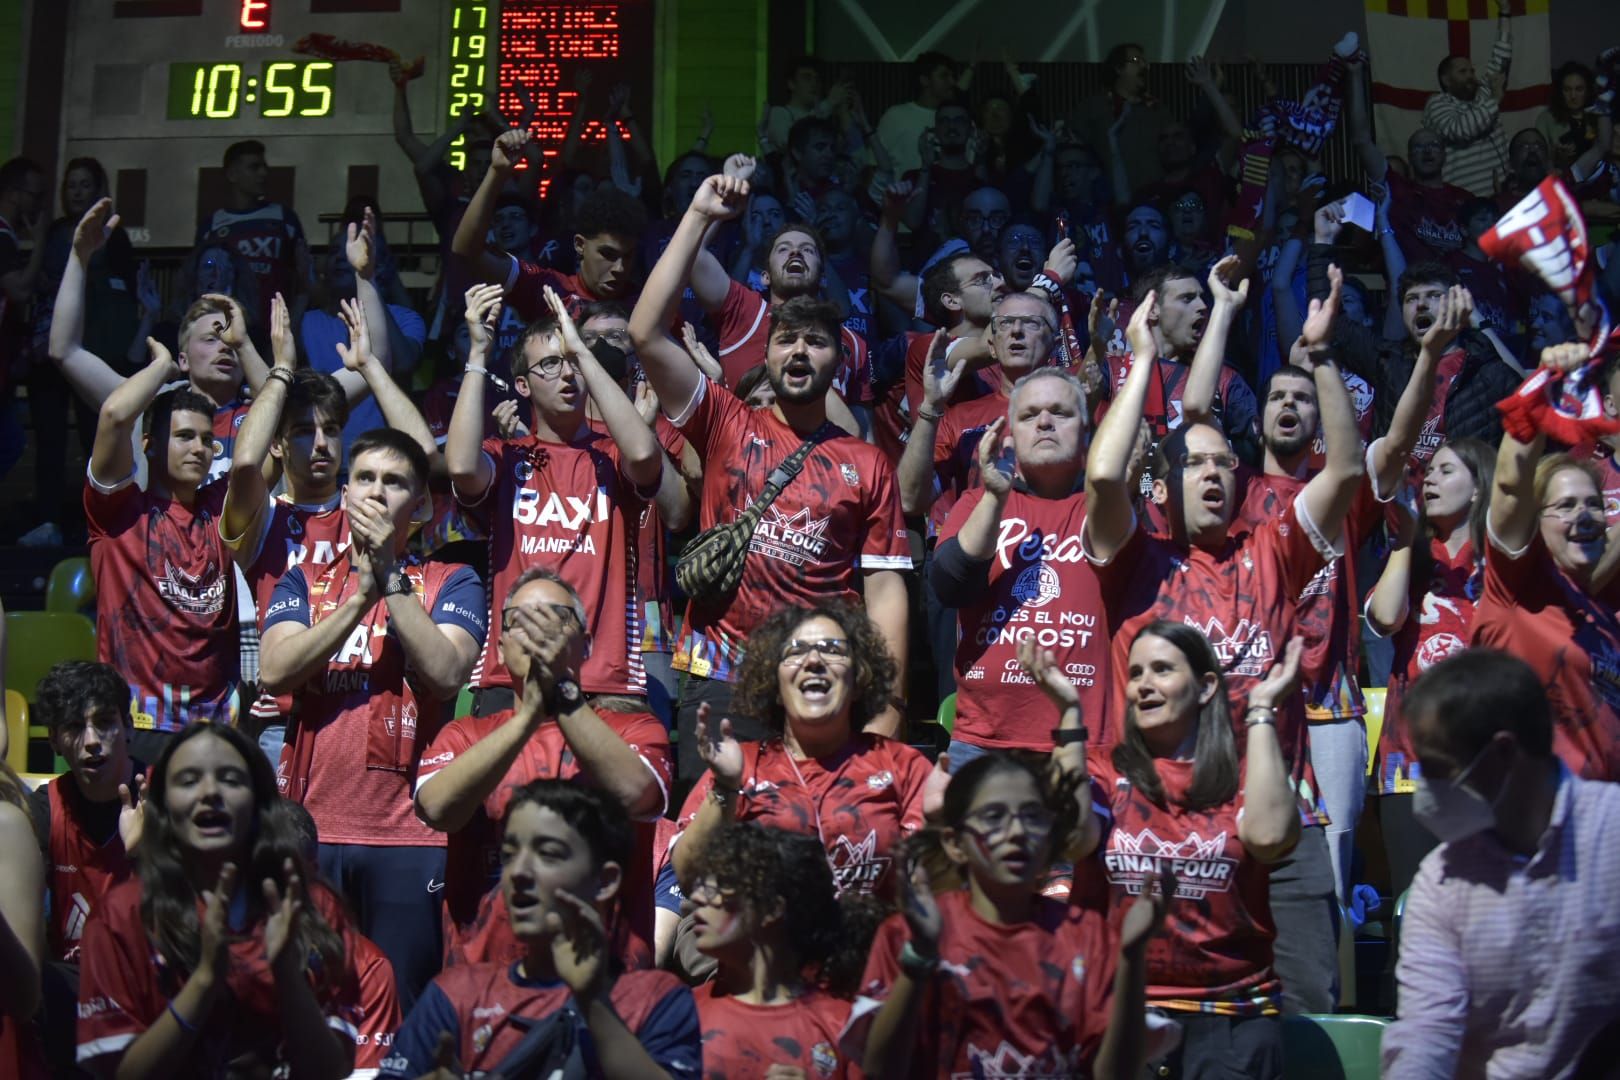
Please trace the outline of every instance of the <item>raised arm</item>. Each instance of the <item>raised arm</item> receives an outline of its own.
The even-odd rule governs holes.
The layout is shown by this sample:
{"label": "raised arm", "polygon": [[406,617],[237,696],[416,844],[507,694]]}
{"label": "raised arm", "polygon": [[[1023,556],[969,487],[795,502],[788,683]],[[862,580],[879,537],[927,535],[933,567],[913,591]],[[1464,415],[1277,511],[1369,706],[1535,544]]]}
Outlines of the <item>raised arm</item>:
{"label": "raised arm", "polygon": [[[692,268],[689,284],[696,298],[705,311],[712,314],[722,308],[729,292],[732,278],[716,256],[707,249],[722,219],[713,219],[706,229],[700,249]],[[744,182],[750,181],[756,167],[755,159],[743,154],[733,154],[725,160],[722,174]],[[756,247],[766,238],[753,236],[754,231],[745,219],[745,232]],[[750,256],[750,264],[738,280],[745,280],[751,264],[752,251],[739,251],[739,262],[746,255]]]}
{"label": "raised arm", "polygon": [[711,221],[734,218],[746,203],[747,182],[722,175],[708,177],[699,188],[666,249],[653,268],[632,313],[629,327],[639,360],[667,415],[679,416],[687,409],[703,377],[686,351],[665,334],[701,250],[702,239]]}
{"label": "raised arm", "polygon": [[528,131],[513,129],[500,134],[492,146],[490,167],[470,201],[455,231],[451,244],[453,254],[469,261],[474,278],[484,282],[505,284],[510,268],[509,256],[489,251],[487,240],[497,201],[505,184],[512,174],[529,140]]}
{"label": "raised arm", "polygon": [[344,369],[339,374],[359,382],[375,399],[387,426],[401,431],[422,447],[432,463],[441,452],[423,415],[390,375],[388,369],[372,352],[372,343],[377,340],[358,302],[346,299],[340,302],[340,315],[348,332],[348,342],[336,345]]}
{"label": "raised arm", "polygon": [[1338,537],[1366,468],[1353,405],[1332,352],[1333,323],[1337,316],[1343,277],[1337,266],[1329,267],[1331,290],[1327,300],[1312,300],[1302,335],[1306,344],[1305,357],[1311,366],[1319,405],[1319,420],[1326,457],[1322,468],[1307,484],[1300,496],[1313,522],[1329,540]]}
{"label": "raised arm", "polygon": [[1412,565],[1416,535],[1415,512],[1398,499],[1395,504],[1398,517],[1397,533],[1378,579],[1366,600],[1364,612],[1369,628],[1380,637],[1390,637],[1403,627],[1409,615]]}
{"label": "raised arm", "polygon": [[269,500],[271,478],[266,476],[265,466],[273,460],[269,451],[279,426],[296,367],[296,350],[285,300],[279,293],[272,300],[270,326],[274,365],[237,431],[226,495],[219,523],[220,535],[241,565],[250,564],[258,552],[245,540],[258,536]]}
{"label": "raised arm", "polygon": [[544,286],[544,297],[559,325],[564,346],[573,357],[592,401],[600,413],[610,436],[620,451],[624,474],[639,490],[653,489],[660,481],[665,455],[650,424],[642,417],[631,400],[601,365],[591,351],[582,341],[575,325],[560,297],[550,286]]}
{"label": "raised arm", "polygon": [[1157,351],[1150,323],[1157,318],[1157,294],[1149,291],[1133,313],[1126,333],[1133,351],[1131,367],[1122,386],[1097,429],[1088,458],[1086,473],[1087,514],[1083,527],[1083,541],[1088,554],[1102,562],[1110,562],[1128,540],[1136,522],[1131,488],[1130,461],[1135,446],[1149,383],[1157,363]]}
{"label": "raised arm", "polygon": [[[125,380],[107,397],[100,410],[90,464],[90,477],[102,484],[118,484],[130,478],[135,471],[131,441],[135,426],[164,384],[181,376],[167,348],[154,339],[148,339],[150,360],[147,366]],[[168,433],[148,433],[162,445],[166,445]]]}
{"label": "raised arm", "polygon": [[[363,317],[363,324],[367,339],[367,355],[386,372],[393,369],[394,337],[397,331],[386,305],[375,284],[375,249],[377,224],[372,210],[368,206],[360,223],[349,223],[345,237],[345,254],[355,274],[356,282],[356,300]],[[334,374],[343,387],[351,405],[361,399],[370,389],[363,373],[345,364],[344,368]],[[355,335],[351,326],[351,343]]]}
{"label": "raised arm", "polygon": [[1367,102],[1366,65],[1359,60],[1346,60],[1347,84],[1345,89],[1348,130],[1351,143],[1359,157],[1368,178],[1373,181],[1381,181],[1387,174],[1387,158],[1374,139]]}
{"label": "raised arm", "polygon": [[936,499],[934,455],[938,430],[945,408],[967,366],[963,362],[952,366],[946,355],[948,338],[944,331],[935,331],[924,373],[922,402],[917,410],[912,430],[897,469],[897,477],[903,512],[908,515],[925,514]]}
{"label": "raised arm", "polygon": [[231,313],[230,320],[220,335],[221,341],[233,350],[242,367],[248,388],[256,394],[263,385],[269,369],[259,354],[247,329],[246,313],[239,301],[227,294],[205,294],[205,296],[228,306]]}
{"label": "raised arm", "polygon": [[87,267],[92,256],[106,241],[119,222],[118,216],[113,214],[111,198],[103,198],[88,209],[76,227],[70,252],[55,298],[48,344],[50,355],[74,390],[87,405],[99,410],[109,395],[125,380],[103,360],[83,347],[83,338]]}
{"label": "raised arm", "polygon": [[889,738],[900,738],[905,718],[903,714],[909,674],[907,666],[909,605],[905,577],[898,570],[880,569],[865,569],[863,573],[862,592],[867,613],[883,638],[896,662],[896,675],[889,706],[867,723],[866,729]]}
{"label": "raised arm", "polygon": [[487,375],[486,361],[495,330],[500,318],[502,287],[496,283],[470,286],[465,295],[465,317],[469,330],[470,348],[460,390],[455,403],[444,447],[445,464],[457,499],[470,504],[481,503],[495,478],[493,466],[482,450],[485,427],[484,387]]}
{"label": "raised arm", "polygon": [[[1533,540],[1537,530],[1539,506],[1535,497],[1535,468],[1545,449],[1546,437],[1539,431],[1529,443],[1525,443],[1504,432],[1498,452],[1487,522],[1489,536],[1493,545],[1510,554],[1522,552]],[[1578,343],[1567,343],[1543,349],[1540,366],[1567,372],[1580,367],[1590,359],[1589,346]]]}
{"label": "raised arm", "polygon": [[1263,863],[1276,863],[1296,846],[1301,829],[1297,798],[1276,732],[1277,709],[1297,694],[1303,640],[1297,637],[1289,640],[1282,660],[1250,691],[1245,721],[1247,738],[1245,753],[1246,773],[1241,795],[1243,806],[1237,834],[1247,853]]}
{"label": "raised arm", "polygon": [[1448,352],[1474,311],[1471,293],[1461,286],[1452,286],[1441,302],[1433,323],[1424,333],[1413,371],[1396,404],[1386,436],[1374,442],[1371,451],[1371,464],[1376,491],[1380,496],[1395,491],[1405,474],[1410,454],[1416,445],[1434,398],[1434,374],[1441,356]]}
{"label": "raised arm", "polygon": [[898,239],[899,225],[914,191],[909,181],[890,184],[885,190],[883,205],[878,227],[872,241],[870,253],[870,284],[877,294],[890,300],[909,314],[915,309],[917,281],[916,275],[901,272]]}
{"label": "raised arm", "polygon": [[1499,107],[1496,101],[1488,98],[1483,102],[1465,102],[1445,93],[1437,93],[1429,98],[1423,114],[1424,126],[1435,131],[1449,146],[1469,142],[1488,132],[1499,120]]}
{"label": "raised arm", "polygon": [[1215,264],[1207,279],[1214,300],[1204,332],[1187,375],[1183,393],[1184,423],[1205,423],[1211,418],[1232,319],[1247,301],[1249,281],[1237,256],[1228,255]]}
{"label": "raised arm", "polygon": [[1270,285],[1273,302],[1275,331],[1277,342],[1289,342],[1298,338],[1303,324],[1303,315],[1299,308],[1293,286],[1293,281],[1300,258],[1305,249],[1303,239],[1291,235],[1281,246]]}

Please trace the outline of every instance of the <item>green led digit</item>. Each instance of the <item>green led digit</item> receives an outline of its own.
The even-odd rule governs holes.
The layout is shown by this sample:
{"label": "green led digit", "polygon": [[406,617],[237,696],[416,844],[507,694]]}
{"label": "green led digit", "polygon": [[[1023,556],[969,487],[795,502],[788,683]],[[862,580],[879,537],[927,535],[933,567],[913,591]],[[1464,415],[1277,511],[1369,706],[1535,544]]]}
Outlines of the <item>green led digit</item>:
{"label": "green led digit", "polygon": [[[281,75],[297,72],[298,64],[291,62],[275,62],[267,65],[264,71],[265,94],[262,115],[266,117],[284,117],[292,114],[296,94],[296,75],[284,85]],[[280,104],[271,104],[271,94],[282,95]]]}
{"label": "green led digit", "polygon": [[332,82],[336,67],[331,61],[310,62],[304,69],[302,84],[304,92],[318,96],[319,100],[316,104],[299,110],[299,116],[327,116],[331,110],[333,93]]}
{"label": "green led digit", "polygon": [[205,77],[205,67],[198,64],[193,82],[193,92],[190,107],[190,113],[193,117],[202,115],[203,103],[203,96]]}
{"label": "green led digit", "polygon": [[[240,64],[216,64],[210,69],[205,107],[205,114],[211,118],[229,118],[234,116],[237,110],[241,71]],[[230,78],[225,100],[223,104],[219,104],[219,93],[222,74],[228,74]]]}

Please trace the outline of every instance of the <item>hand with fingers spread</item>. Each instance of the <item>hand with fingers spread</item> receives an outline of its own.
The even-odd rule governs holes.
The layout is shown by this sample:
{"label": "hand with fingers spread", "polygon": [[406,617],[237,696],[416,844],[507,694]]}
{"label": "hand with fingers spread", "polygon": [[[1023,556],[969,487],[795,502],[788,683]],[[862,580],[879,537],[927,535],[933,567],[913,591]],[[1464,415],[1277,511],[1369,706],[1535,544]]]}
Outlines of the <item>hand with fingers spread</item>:
{"label": "hand with fingers spread", "polygon": [[1172,870],[1161,870],[1150,877],[1143,885],[1142,893],[1132,901],[1121,923],[1119,946],[1122,953],[1140,953],[1162,925],[1170,902],[1174,898],[1178,882]]}
{"label": "hand with fingers spread", "polygon": [[574,320],[569,313],[566,305],[560,296],[549,284],[543,287],[544,300],[556,321],[567,352],[577,357],[583,354],[589,354],[589,348],[583,343]]}
{"label": "hand with fingers spread", "polygon": [[1228,255],[1219,260],[1211,269],[1208,278],[1208,284],[1215,304],[1240,308],[1247,302],[1249,279],[1243,272],[1242,260],[1236,255]]}
{"label": "hand with fingers spread", "polygon": [[726,158],[722,168],[723,175],[746,182],[751,180],[757,166],[755,158],[744,153],[735,153]]}
{"label": "hand with fingers spread", "polygon": [[744,758],[740,744],[733,734],[729,719],[714,717],[707,703],[699,706],[696,722],[697,749],[700,758],[712,775],[714,786],[722,791],[735,792],[739,790],[743,781]]}
{"label": "hand with fingers spread", "polygon": [[732,220],[744,210],[750,186],[747,181],[721,174],[706,178],[694,196],[691,205],[693,211],[713,221]]}
{"label": "hand with fingers spread", "polygon": [[87,265],[93,254],[105,244],[119,224],[121,218],[113,212],[113,203],[110,197],[103,197],[91,206],[83,215],[75,228],[72,245],[74,253]]}
{"label": "hand with fingers spread", "polygon": [[265,878],[261,884],[268,915],[265,928],[265,960],[279,978],[303,978],[306,957],[300,955],[296,943],[306,902],[304,887],[293,858],[286,858],[282,864],[287,886],[284,893],[273,878]]}
{"label": "hand with fingers spread", "polygon": [[346,298],[340,301],[340,316],[347,330],[349,339],[347,343],[337,342],[336,347],[345,369],[361,373],[374,360],[369,337],[369,331],[362,307],[357,300]]}
{"label": "hand with fingers spread", "polygon": [[579,1004],[585,1004],[600,997],[609,989],[611,969],[606,928],[601,915],[592,904],[568,891],[559,888],[553,894],[553,909],[545,915],[545,928],[551,937],[551,952],[555,970]]}
{"label": "hand with fingers spread", "polygon": [[1313,371],[1316,363],[1332,346],[1334,326],[1340,307],[1343,282],[1343,274],[1336,264],[1330,264],[1328,270],[1330,289],[1328,297],[1324,299],[1318,298],[1311,300],[1302,328],[1301,337],[1306,348],[1307,370]]}
{"label": "hand with fingers spread", "polygon": [[724,381],[723,368],[699,338],[696,330],[690,322],[683,323],[682,342],[686,351],[700,371],[706,378],[718,383]]}
{"label": "hand with fingers spread", "polygon": [[947,355],[950,339],[944,330],[936,330],[933,336],[927,361],[924,367],[923,406],[937,416],[941,414],[953,395],[966,369],[966,365],[959,363],[953,365]]}
{"label": "hand with fingers spread", "polygon": [[282,295],[278,292],[273,296],[270,314],[270,338],[272,347],[273,367],[291,373],[297,368],[297,344],[291,328],[288,308]]}
{"label": "hand with fingers spread", "polygon": [[1158,348],[1153,329],[1158,298],[1156,291],[1149,291],[1133,312],[1126,330],[1127,341],[1133,353],[1133,362],[1156,362],[1158,358]]}
{"label": "hand with fingers spread", "polygon": [[1003,436],[1006,425],[1006,417],[1002,416],[997,418],[982,432],[976,453],[981,482],[987,493],[998,499],[1004,499],[1011,490],[1016,468],[1013,455],[1011,435]]}
{"label": "hand with fingers spread", "polygon": [[937,957],[939,941],[943,928],[943,917],[932,889],[927,872],[916,852],[911,852],[899,878],[901,901],[901,911],[908,927],[912,949],[924,959]]}
{"label": "hand with fingers spread", "polygon": [[118,788],[120,803],[118,818],[118,831],[126,856],[133,855],[139,846],[144,831],[145,793],[140,775],[136,774],[128,784],[120,784]]}
{"label": "hand with fingers spread", "polygon": [[1248,702],[1250,708],[1277,709],[1299,691],[1300,664],[1303,647],[1303,638],[1295,637],[1288,640],[1282,659],[1273,665],[1265,677],[1249,691]]}
{"label": "hand with fingers spread", "polygon": [[345,255],[357,277],[363,280],[372,280],[375,273],[375,254],[377,231],[376,217],[371,207],[367,205],[363,212],[362,221],[348,224],[345,245]]}
{"label": "hand with fingers spread", "polygon": [[516,399],[507,399],[498,403],[492,411],[498,435],[504,440],[509,441],[524,437],[529,433],[521,418],[520,411],[520,401]]}
{"label": "hand with fingers spread", "polygon": [[199,949],[196,973],[212,983],[219,983],[228,975],[230,966],[228,916],[236,886],[237,868],[233,862],[226,862],[221,868],[214,888],[203,893],[204,909],[199,928]]}
{"label": "hand with fingers spread", "polygon": [[495,140],[491,150],[491,169],[497,173],[510,174],[524,157],[530,138],[529,132],[522,128],[513,128],[504,132]]}
{"label": "hand with fingers spread", "polygon": [[1067,287],[1073,280],[1079,263],[1077,250],[1073,240],[1068,237],[1061,237],[1051,248],[1045,261],[1044,268],[1052,270],[1058,275],[1059,283]]}
{"label": "hand with fingers spread", "polygon": [[1438,357],[1447,352],[1462,330],[1470,325],[1474,310],[1474,302],[1470,291],[1461,285],[1453,285],[1441,299],[1433,321],[1423,334],[1420,346],[1433,357]]}
{"label": "hand with fingers spread", "polygon": [[472,351],[482,354],[489,348],[499,323],[504,289],[499,284],[481,284],[470,287],[464,295],[465,315]]}

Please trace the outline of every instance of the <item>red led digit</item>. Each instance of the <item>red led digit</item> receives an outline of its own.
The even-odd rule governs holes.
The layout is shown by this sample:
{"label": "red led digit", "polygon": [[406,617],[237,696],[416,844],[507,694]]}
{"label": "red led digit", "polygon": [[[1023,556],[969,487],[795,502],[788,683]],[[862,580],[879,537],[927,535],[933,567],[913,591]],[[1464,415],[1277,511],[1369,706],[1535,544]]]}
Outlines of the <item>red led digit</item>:
{"label": "red led digit", "polygon": [[268,27],[268,17],[270,6],[269,0],[242,0],[239,19],[239,25],[243,31],[265,31]]}

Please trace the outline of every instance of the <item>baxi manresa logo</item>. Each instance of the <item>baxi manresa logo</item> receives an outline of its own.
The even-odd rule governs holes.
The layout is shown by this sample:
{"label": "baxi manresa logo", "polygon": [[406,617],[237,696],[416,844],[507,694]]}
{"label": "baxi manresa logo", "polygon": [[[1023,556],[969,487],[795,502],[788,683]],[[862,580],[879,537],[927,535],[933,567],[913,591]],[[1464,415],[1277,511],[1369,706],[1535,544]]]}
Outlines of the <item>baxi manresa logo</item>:
{"label": "baxi manresa logo", "polygon": [[1061,596],[1061,585],[1058,573],[1044,562],[1037,562],[1020,572],[1012,587],[1012,597],[1024,606],[1038,608]]}

